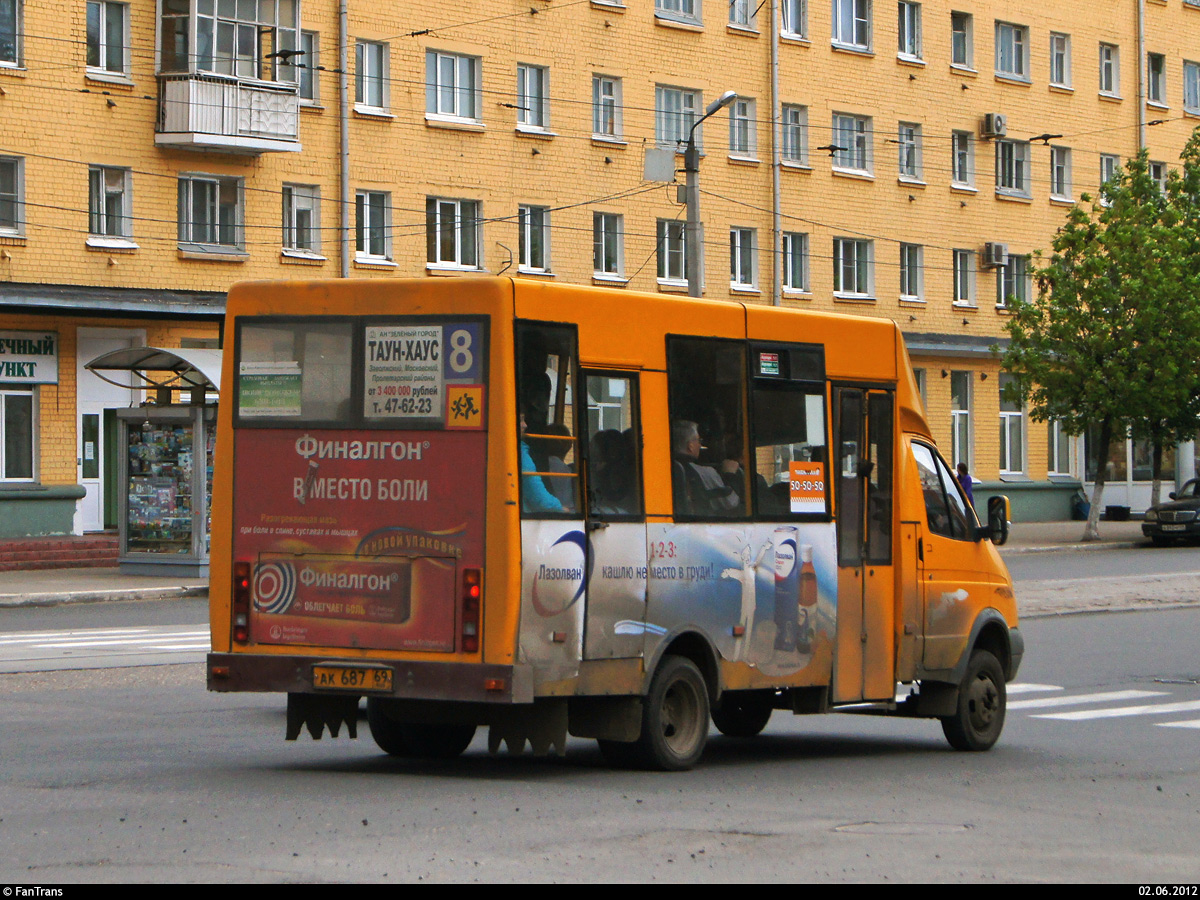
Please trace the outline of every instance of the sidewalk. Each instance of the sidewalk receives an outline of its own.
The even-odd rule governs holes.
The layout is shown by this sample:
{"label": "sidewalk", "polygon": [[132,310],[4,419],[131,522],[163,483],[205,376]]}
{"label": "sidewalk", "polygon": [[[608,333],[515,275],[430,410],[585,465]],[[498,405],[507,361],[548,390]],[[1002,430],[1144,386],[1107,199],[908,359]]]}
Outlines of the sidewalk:
{"label": "sidewalk", "polygon": [[[164,600],[207,596],[207,579],[122,574],[117,567],[0,572],[0,607],[50,605],[71,602],[134,601]],[[1008,544],[999,549],[1002,555],[1059,550],[1091,550],[1133,547],[1145,543],[1140,530],[1140,521],[1118,522],[1100,522],[1101,541],[1085,544],[1078,542],[1084,530],[1084,522],[1060,522],[1014,523]]]}

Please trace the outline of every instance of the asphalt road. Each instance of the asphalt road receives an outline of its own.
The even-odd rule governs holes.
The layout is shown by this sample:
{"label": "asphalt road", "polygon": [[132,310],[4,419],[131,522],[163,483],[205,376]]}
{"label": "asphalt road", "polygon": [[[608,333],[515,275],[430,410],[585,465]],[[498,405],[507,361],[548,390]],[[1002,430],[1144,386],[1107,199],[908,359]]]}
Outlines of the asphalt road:
{"label": "asphalt road", "polygon": [[[285,741],[280,697],[207,694],[200,665],[0,675],[0,842],[0,882],[9,883],[168,881],[668,881],[701,882],[776,881],[1127,881],[1200,882],[1200,728],[1170,724],[1200,720],[1200,609],[1034,619],[1024,625],[1029,648],[1001,743],[986,755],[949,751],[937,723],[844,715],[793,717],[777,712],[764,736],[748,742],[713,736],[701,767],[688,773],[656,774],[608,770],[592,742],[572,740],[565,759],[489,758],[482,731],[464,757],[452,763],[422,764],[392,760],[375,749],[362,722],[359,740]],[[1018,706],[1030,701],[1053,700],[1055,705]]]}

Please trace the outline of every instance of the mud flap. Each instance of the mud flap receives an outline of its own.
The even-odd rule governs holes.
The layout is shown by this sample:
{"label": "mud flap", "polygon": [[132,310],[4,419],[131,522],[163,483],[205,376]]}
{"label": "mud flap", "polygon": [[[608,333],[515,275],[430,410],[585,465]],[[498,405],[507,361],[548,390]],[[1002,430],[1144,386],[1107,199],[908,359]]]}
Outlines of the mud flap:
{"label": "mud flap", "polygon": [[552,747],[557,756],[565,756],[568,718],[568,704],[566,698],[536,701],[532,710],[524,707],[510,715],[499,715],[489,723],[488,748],[490,754],[498,755],[502,742],[510,755],[518,755],[524,752],[526,741],[531,745],[534,756],[549,756]]}
{"label": "mud flap", "polygon": [[288,693],[286,739],[292,741],[297,739],[302,729],[306,728],[314,740],[320,740],[325,727],[329,728],[331,738],[336,738],[343,723],[346,727],[347,737],[357,739],[358,696],[330,696],[301,693]]}

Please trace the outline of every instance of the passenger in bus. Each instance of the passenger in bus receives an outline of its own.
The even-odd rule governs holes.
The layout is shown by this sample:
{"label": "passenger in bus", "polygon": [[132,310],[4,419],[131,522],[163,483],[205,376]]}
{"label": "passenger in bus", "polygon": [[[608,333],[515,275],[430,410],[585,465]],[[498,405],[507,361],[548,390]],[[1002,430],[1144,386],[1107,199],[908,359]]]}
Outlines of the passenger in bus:
{"label": "passenger in bus", "polygon": [[735,515],[741,504],[741,500],[737,492],[714,467],[698,463],[700,452],[703,448],[696,422],[682,419],[675,421],[672,427],[673,469],[673,487],[676,511],[684,514],[704,516],[708,515],[727,516]]}
{"label": "passenger in bus", "polygon": [[603,515],[627,515],[636,513],[638,509],[636,494],[636,463],[631,432],[621,433],[613,428],[596,432],[589,445],[588,471],[589,477],[589,508],[592,513]]}
{"label": "passenger in bus", "polygon": [[550,491],[566,511],[575,511],[575,488],[577,480],[573,469],[564,461],[571,453],[573,442],[569,430],[565,424],[553,423],[544,426],[540,435],[529,435],[527,441],[536,470],[547,474],[541,476]]}
{"label": "passenger in bus", "polygon": [[522,511],[534,513],[543,512],[564,512],[563,505],[547,488],[542,478],[537,472],[526,437],[527,425],[525,410],[522,410],[520,417],[520,433],[519,448],[521,484]]}

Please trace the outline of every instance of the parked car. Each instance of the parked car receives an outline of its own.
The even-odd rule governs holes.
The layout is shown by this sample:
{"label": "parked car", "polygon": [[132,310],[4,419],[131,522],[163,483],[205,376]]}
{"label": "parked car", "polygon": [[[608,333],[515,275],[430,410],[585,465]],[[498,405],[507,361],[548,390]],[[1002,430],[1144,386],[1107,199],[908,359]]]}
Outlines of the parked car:
{"label": "parked car", "polygon": [[1156,546],[1164,546],[1176,539],[1200,539],[1200,479],[1193,479],[1186,482],[1180,491],[1169,493],[1170,501],[1150,508],[1146,511],[1142,527],[1143,534],[1151,539]]}

